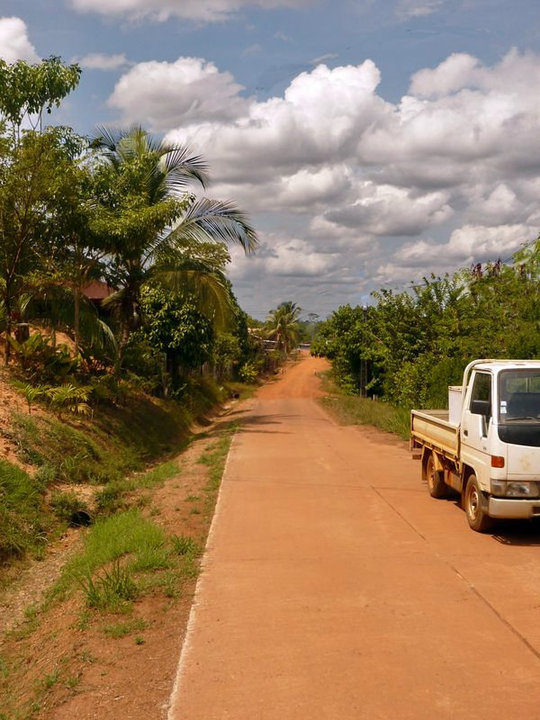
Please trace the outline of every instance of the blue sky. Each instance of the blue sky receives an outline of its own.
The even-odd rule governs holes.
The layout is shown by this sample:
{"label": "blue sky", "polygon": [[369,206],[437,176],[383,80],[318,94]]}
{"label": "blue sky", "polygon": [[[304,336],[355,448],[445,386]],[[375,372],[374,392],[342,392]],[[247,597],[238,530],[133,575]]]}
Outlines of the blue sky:
{"label": "blue sky", "polygon": [[220,199],[233,199],[249,214],[260,233],[262,247],[253,258],[234,252],[229,274],[242,307],[260,319],[281,301],[289,299],[324,317],[341,303],[366,304],[372,290],[382,287],[402,288],[426,274],[448,272],[477,262],[505,258],[538,235],[540,183],[540,6],[537,0],[161,0],[2,0],[0,7],[0,55],[9,61],[23,58],[32,61],[54,54],[83,65],[82,81],[54,118],[90,135],[98,124],[127,126],[135,122],[174,142],[186,143],[206,156],[215,179],[207,194]]}

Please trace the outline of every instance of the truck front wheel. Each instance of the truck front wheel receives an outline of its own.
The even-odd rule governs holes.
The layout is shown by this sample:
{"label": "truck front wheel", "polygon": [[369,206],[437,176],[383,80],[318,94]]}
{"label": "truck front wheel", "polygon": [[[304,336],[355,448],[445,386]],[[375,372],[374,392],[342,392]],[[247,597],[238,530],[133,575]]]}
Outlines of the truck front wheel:
{"label": "truck front wheel", "polygon": [[484,499],[479,485],[476,476],[473,474],[469,476],[465,490],[463,503],[469,525],[473,530],[481,533],[489,531],[493,526],[493,519],[487,515],[484,509]]}
{"label": "truck front wheel", "polygon": [[435,498],[445,498],[448,494],[448,489],[444,481],[444,472],[435,470],[435,465],[433,453],[430,452],[423,467],[424,475],[424,479],[427,483],[430,495]]}

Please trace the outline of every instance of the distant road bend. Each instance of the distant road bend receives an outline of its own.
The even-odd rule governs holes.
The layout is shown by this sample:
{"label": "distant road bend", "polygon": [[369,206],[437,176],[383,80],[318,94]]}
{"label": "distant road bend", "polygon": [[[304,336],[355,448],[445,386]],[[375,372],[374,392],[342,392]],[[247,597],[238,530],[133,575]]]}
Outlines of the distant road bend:
{"label": "distant road bend", "polygon": [[479,720],[540,720],[540,533],[529,525],[506,526],[499,537],[472,533],[455,501],[433,501],[420,481],[419,461],[411,461],[406,444],[370,428],[340,427],[318,406],[319,381],[316,374],[326,362],[306,355],[275,382],[262,388],[244,416],[230,453],[169,711],[169,720]]}

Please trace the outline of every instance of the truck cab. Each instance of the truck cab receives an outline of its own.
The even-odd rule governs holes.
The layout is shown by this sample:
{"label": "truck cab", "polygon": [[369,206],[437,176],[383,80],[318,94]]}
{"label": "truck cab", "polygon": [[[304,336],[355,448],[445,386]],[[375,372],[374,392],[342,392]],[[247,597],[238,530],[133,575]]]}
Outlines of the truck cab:
{"label": "truck cab", "polygon": [[[477,361],[470,367],[470,380],[466,383],[460,425],[460,458],[463,469],[468,476],[464,492],[464,505],[470,520],[489,526],[489,522],[482,523],[481,515],[491,518],[527,518],[540,514],[540,362],[528,361]],[[478,487],[469,481],[471,475],[476,479]]]}
{"label": "truck cab", "polygon": [[422,458],[422,473],[432,497],[444,497],[450,488],[460,493],[470,527],[480,532],[488,531],[496,518],[514,519],[540,517],[540,360],[475,360],[465,368],[462,385],[450,388],[449,410],[413,410],[411,414],[411,446],[414,454]]}

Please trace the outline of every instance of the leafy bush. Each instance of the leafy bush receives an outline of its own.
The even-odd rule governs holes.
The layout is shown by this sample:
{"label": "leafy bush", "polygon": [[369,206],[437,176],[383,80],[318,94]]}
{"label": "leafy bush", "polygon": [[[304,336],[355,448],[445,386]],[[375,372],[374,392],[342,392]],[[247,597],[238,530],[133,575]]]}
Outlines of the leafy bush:
{"label": "leafy bush", "polygon": [[241,367],[239,371],[239,375],[242,381],[246,383],[252,384],[256,382],[258,377],[259,373],[258,365],[252,361],[248,361]]}
{"label": "leafy bush", "polygon": [[22,342],[18,342],[15,338],[8,336],[9,341],[19,361],[23,373],[32,380],[52,381],[72,375],[79,367],[79,357],[72,357],[68,347],[64,344],[54,346],[48,337],[36,332]]}

